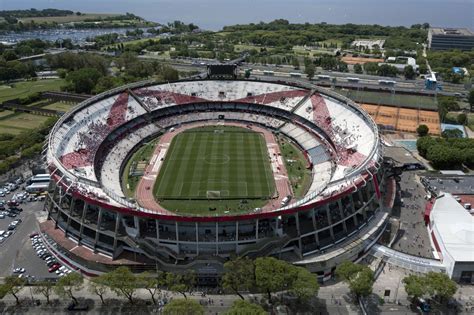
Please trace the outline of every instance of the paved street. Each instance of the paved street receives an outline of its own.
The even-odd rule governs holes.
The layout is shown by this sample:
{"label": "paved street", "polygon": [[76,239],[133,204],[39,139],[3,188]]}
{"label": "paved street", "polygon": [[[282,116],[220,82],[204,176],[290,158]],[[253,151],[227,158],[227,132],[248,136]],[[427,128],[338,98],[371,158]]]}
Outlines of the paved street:
{"label": "paved street", "polygon": [[400,233],[399,237],[395,242],[392,248],[399,251],[413,255],[425,257],[429,258],[433,258],[433,256],[428,234],[423,218],[426,202],[425,198],[426,192],[417,175],[417,172],[411,171],[407,171],[402,174],[400,183],[401,189],[401,197],[403,200],[403,206],[395,205],[393,213],[395,218],[400,219]]}

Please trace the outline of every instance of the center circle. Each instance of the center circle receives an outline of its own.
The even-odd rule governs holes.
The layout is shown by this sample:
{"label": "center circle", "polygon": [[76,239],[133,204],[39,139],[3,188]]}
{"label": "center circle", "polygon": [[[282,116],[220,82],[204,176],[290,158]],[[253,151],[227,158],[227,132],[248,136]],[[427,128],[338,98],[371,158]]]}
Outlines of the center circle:
{"label": "center circle", "polygon": [[215,165],[219,165],[228,163],[230,161],[230,157],[228,155],[224,154],[214,154],[210,155],[206,155],[204,158],[204,161],[208,164]]}

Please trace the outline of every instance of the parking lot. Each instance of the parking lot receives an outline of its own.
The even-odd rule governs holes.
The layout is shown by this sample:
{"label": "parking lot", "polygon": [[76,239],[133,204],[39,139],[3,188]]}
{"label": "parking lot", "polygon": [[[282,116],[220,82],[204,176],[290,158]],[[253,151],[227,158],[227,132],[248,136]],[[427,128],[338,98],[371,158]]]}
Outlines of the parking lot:
{"label": "parking lot", "polygon": [[[49,273],[48,268],[45,262],[37,256],[36,252],[33,248],[30,238],[31,233],[38,231],[37,222],[37,217],[47,215],[43,210],[43,201],[27,201],[25,200],[16,207],[24,210],[20,212],[14,218],[7,215],[2,219],[0,219],[0,231],[8,231],[9,225],[16,220],[22,220],[12,231],[11,235],[3,239],[0,245],[0,277],[4,277],[12,274],[14,268],[25,268],[24,276],[29,275],[36,277],[36,279],[57,277],[55,273]],[[4,197],[0,197],[0,200],[7,202],[12,199],[15,194],[23,191],[24,184],[14,192],[7,193]]]}

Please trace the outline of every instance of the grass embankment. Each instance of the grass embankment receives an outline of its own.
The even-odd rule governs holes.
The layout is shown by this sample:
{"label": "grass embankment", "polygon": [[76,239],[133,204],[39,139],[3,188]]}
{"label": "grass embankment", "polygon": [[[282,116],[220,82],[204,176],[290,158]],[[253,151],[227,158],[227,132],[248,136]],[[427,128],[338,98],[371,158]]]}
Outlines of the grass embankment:
{"label": "grass embankment", "polygon": [[159,138],[157,138],[145,144],[136,151],[127,162],[122,175],[122,189],[125,195],[130,198],[134,198],[136,188],[142,176],[129,176],[130,172],[130,168],[132,167],[133,163],[137,163],[141,161],[148,163],[152,157],[155,147],[159,140]]}
{"label": "grass embankment", "polygon": [[305,195],[309,188],[311,183],[311,172],[306,168],[307,162],[302,152],[293,144],[285,138],[281,137],[278,137],[278,141],[281,152],[288,174],[295,197],[301,197]]}

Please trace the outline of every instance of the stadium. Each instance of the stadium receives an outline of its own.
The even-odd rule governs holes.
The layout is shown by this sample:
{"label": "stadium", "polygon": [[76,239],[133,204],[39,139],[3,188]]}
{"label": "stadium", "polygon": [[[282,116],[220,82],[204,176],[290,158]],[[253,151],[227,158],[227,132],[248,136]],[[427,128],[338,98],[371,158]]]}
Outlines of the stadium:
{"label": "stadium", "polygon": [[[163,83],[147,81],[124,86],[93,97],[79,104],[59,120],[50,133],[45,154],[52,181],[45,206],[48,216],[40,225],[41,232],[51,248],[63,261],[86,274],[95,275],[125,264],[135,271],[156,269],[174,271],[194,269],[201,284],[211,284],[217,282],[225,261],[236,255],[254,257],[271,255],[308,268],[323,281],[330,278],[337,264],[343,260],[361,258],[380,236],[387,222],[387,213],[384,207],[386,193],[382,147],[377,126],[367,113],[352,101],[331,91],[307,83],[249,80],[198,79]],[[132,161],[145,146],[149,152],[149,159]],[[288,151],[298,157],[298,161],[287,157]],[[293,167],[299,161],[305,167]]]}

